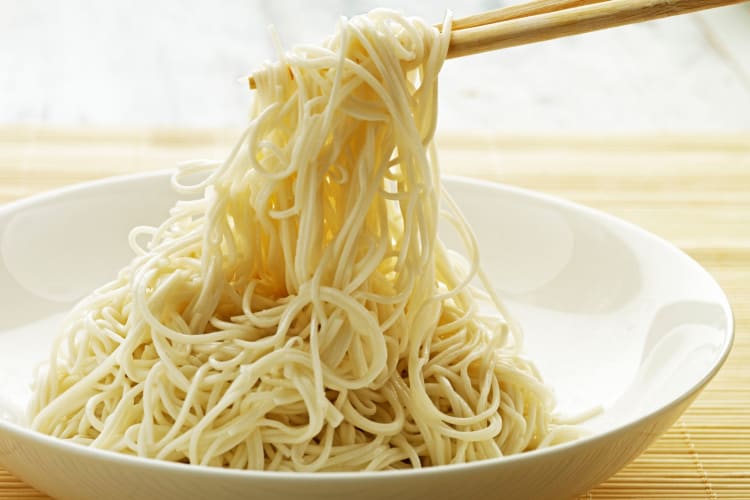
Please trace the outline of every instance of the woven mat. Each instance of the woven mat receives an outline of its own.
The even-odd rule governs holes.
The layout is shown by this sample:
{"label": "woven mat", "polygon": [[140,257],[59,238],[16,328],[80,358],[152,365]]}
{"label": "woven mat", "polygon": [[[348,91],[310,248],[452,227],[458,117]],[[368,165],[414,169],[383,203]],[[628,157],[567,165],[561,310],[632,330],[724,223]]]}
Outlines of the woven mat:
{"label": "woven mat", "polygon": [[[736,340],[732,353],[720,373],[673,428],[630,465],[580,499],[750,499],[750,275],[750,135],[701,137],[560,137],[462,136],[450,135],[439,139],[444,172],[499,181],[562,196],[603,210],[637,224],[675,243],[705,266],[715,276],[729,296],[736,316]],[[0,203],[72,183],[118,174],[172,167],[178,160],[224,157],[237,134],[223,131],[79,131],[24,128],[0,128]],[[46,498],[0,468],[0,498]]]}

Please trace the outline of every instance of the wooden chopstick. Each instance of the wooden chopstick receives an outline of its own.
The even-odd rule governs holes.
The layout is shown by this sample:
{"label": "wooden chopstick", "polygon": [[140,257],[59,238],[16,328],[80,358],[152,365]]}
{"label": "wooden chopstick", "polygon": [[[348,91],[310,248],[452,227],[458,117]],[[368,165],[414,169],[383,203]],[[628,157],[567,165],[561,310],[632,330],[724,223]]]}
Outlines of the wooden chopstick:
{"label": "wooden chopstick", "polygon": [[675,15],[683,14],[705,9],[740,3],[747,0],[607,0],[607,1],[584,5],[488,24],[480,20],[481,15],[475,17],[476,26],[458,30],[452,33],[448,54],[448,58],[459,57],[498,49],[526,44],[629,24],[652,20]]}
{"label": "wooden chopstick", "polygon": [[[459,19],[453,20],[451,26],[453,32],[464,29],[496,23],[504,21],[526,17],[602,2],[608,0],[536,0],[528,2],[509,6],[490,11],[484,12]],[[440,23],[436,27],[441,28]]]}
{"label": "wooden chopstick", "polygon": [[[542,41],[682,14],[744,2],[748,0],[535,0],[524,4],[515,5],[467,17],[453,21],[451,37],[447,57],[452,58]],[[250,76],[248,80],[251,89],[255,88],[255,80]]]}

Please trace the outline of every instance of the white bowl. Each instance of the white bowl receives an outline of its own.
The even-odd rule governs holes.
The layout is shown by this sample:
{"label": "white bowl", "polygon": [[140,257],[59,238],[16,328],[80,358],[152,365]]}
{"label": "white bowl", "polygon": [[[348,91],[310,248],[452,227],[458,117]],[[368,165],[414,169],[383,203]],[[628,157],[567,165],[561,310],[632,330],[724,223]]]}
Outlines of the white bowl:
{"label": "white bowl", "polygon": [[[567,498],[584,491],[615,473],[672,425],[719,368],[729,352],[733,334],[732,314],[725,294],[703,268],[672,245],[632,225],[602,213],[555,198],[505,186],[453,178],[445,181],[478,235],[484,268],[525,329],[528,353],[557,392],[561,408],[575,413],[602,404],[604,413],[587,424],[592,435],[566,444],[500,459],[420,470],[367,473],[276,473],[227,470],[154,461],[85,448],[27,430],[22,423],[34,365],[46,357],[60,317],[81,296],[112,277],[131,258],[126,236],[133,225],[158,223],[177,198],[169,186],[168,172],[98,181],[45,194],[0,207],[0,464],[37,488],[61,499],[188,498],[322,499],[427,498],[436,499],[495,498]],[[456,246],[458,239],[446,230],[443,237]]]}

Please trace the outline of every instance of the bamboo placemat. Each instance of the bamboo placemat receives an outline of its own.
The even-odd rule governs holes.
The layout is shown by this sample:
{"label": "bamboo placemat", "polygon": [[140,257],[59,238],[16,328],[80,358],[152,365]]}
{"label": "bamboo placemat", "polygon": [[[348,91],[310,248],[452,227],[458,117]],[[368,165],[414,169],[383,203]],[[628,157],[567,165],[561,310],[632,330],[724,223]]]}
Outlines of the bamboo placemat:
{"label": "bamboo placemat", "polygon": [[[733,351],[720,373],[675,426],[625,469],[580,499],[750,499],[750,286],[750,134],[733,136],[629,137],[582,137],[442,136],[439,142],[444,172],[494,180],[551,193],[601,209],[635,223],[675,243],[705,266],[718,280],[731,299],[736,318],[736,339]],[[0,203],[72,183],[118,174],[173,167],[176,162],[188,159],[224,157],[237,134],[226,131],[113,130],[103,131],[0,128]],[[46,498],[0,468],[0,498]]]}

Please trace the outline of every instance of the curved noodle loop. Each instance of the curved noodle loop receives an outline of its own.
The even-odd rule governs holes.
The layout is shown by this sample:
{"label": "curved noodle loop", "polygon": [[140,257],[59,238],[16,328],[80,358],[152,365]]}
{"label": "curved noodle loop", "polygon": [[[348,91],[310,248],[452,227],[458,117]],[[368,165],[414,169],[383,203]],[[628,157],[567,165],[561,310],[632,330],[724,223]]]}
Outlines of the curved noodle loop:
{"label": "curved noodle loop", "polygon": [[[341,22],[336,34],[321,46],[300,46],[255,75],[257,89],[252,122],[225,163],[196,162],[184,167],[173,179],[179,192],[198,192],[199,200],[178,202],[160,228],[135,228],[131,241],[137,256],[114,280],[81,301],[69,315],[48,366],[37,380],[31,412],[33,429],[90,446],[146,457],[231,468],[306,471],[379,470],[465,462],[530,450],[557,438],[550,414],[554,401],[533,366],[520,356],[520,334],[493,295],[468,284],[479,272],[475,238],[442,188],[431,139],[436,126],[437,78],[449,43],[449,21],[441,32],[421,21],[381,10]],[[468,260],[446,249],[437,236],[441,207],[466,242]],[[184,181],[197,172],[207,177],[194,187]]]}

